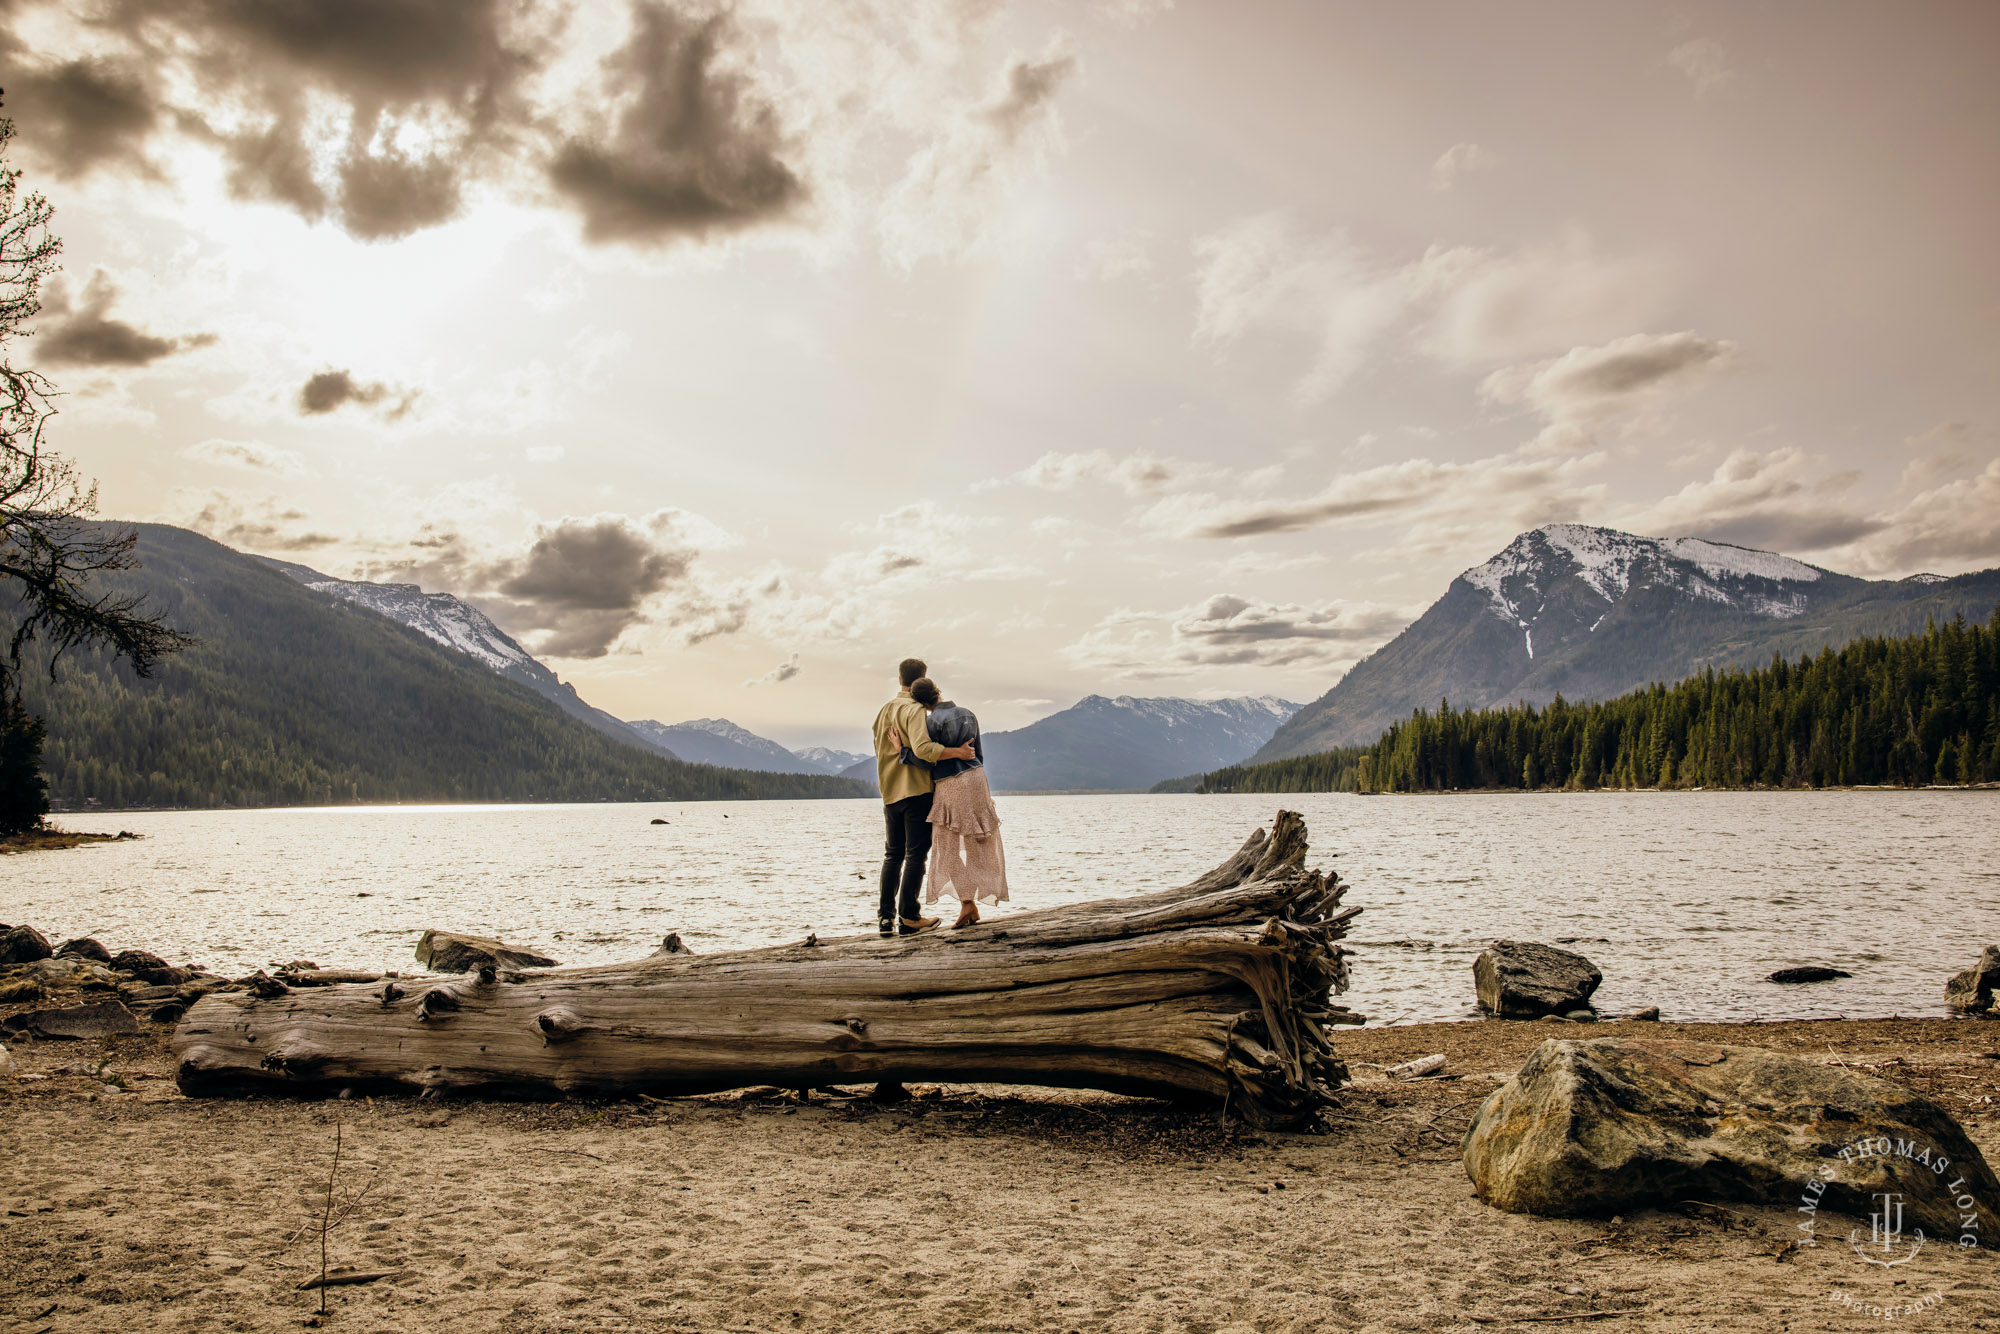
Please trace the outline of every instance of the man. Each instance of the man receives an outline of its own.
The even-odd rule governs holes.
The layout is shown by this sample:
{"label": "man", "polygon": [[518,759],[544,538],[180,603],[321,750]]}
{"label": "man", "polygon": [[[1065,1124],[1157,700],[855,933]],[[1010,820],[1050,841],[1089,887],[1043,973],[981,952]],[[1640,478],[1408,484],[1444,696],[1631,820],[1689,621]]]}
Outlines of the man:
{"label": "man", "polygon": [[[884,805],[886,825],[885,856],[880,876],[878,927],[881,936],[910,935],[936,927],[940,919],[920,916],[919,895],[932,839],[929,817],[933,799],[933,782],[929,766],[943,759],[973,759],[970,746],[945,748],[928,739],[925,709],[911,698],[910,686],[927,675],[927,665],[914,657],[898,664],[900,693],[880,708],[874,724],[873,738],[878,767],[878,785]],[[889,741],[890,728],[896,729],[923,764],[901,764],[901,750]]]}

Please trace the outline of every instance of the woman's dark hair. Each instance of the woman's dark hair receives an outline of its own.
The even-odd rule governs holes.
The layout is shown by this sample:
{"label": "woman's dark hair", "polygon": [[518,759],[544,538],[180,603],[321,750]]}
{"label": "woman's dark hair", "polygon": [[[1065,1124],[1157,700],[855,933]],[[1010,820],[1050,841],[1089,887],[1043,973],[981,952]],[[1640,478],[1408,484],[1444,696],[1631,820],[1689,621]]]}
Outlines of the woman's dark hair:
{"label": "woman's dark hair", "polygon": [[916,658],[908,658],[899,663],[899,680],[906,689],[926,675],[927,667],[923,660]]}
{"label": "woman's dark hair", "polygon": [[911,696],[914,701],[926,707],[934,707],[940,702],[941,696],[938,688],[935,683],[926,677],[916,680],[910,687]]}

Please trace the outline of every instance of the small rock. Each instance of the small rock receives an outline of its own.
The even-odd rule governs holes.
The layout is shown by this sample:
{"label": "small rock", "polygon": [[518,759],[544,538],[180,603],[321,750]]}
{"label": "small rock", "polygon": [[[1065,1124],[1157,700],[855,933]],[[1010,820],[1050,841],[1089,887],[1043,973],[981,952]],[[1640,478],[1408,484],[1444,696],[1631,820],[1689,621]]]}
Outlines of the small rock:
{"label": "small rock", "polygon": [[1765,981],[1781,984],[1805,984],[1852,977],[1851,973],[1829,966],[1810,965],[1782,968],[1768,975]]}
{"label": "small rock", "polygon": [[662,818],[653,818],[650,822],[651,825],[659,826],[662,825],[669,825],[668,821]]}
{"label": "small rock", "polygon": [[1642,1009],[1629,1016],[1629,1020],[1641,1022],[1657,1022],[1660,1018],[1660,1010],[1656,1006]]}
{"label": "small rock", "polygon": [[14,1060],[11,1054],[4,1045],[0,1045],[0,1079],[13,1077],[14,1072]]}
{"label": "small rock", "polygon": [[1602,980],[1602,973],[1585,957],[1538,943],[1501,940],[1479,955],[1474,964],[1475,984],[1479,1004],[1490,1014],[1504,1018],[1532,1018],[1547,1014],[1564,1014],[1585,1007]]}
{"label": "small rock", "polygon": [[171,966],[161,957],[145,950],[125,950],[112,957],[109,961],[110,966],[115,970],[128,973],[164,969]]}
{"label": "small rock", "polygon": [[152,1022],[160,1024],[176,1024],[186,1014],[187,1004],[178,999],[174,999],[158,1004],[151,1009],[148,1016]]}
{"label": "small rock", "polygon": [[67,1038],[92,1038],[139,1032],[140,1026],[136,1017],[120,1000],[106,1000],[90,1004],[66,1008],[36,1010],[13,1016],[4,1022],[10,1030],[27,1032],[44,1037]]}
{"label": "small rock", "polygon": [[460,935],[436,930],[426,930],[416,948],[415,957],[434,972],[465,973],[484,965],[508,969],[558,967],[554,959],[489,938]]}
{"label": "small rock", "polygon": [[111,962],[112,956],[106,947],[95,939],[86,937],[69,940],[58,947],[55,952],[58,956],[79,958],[107,964]]}
{"label": "small rock", "polygon": [[1585,1023],[1594,1022],[1598,1019],[1595,1012],[1587,1009],[1568,1011],[1563,1017],[1569,1021]]}
{"label": "small rock", "polygon": [[1563,1024],[1573,1022],[1561,1014],[1547,1014],[1539,1017],[1539,1022],[1558,1024]]}
{"label": "small rock", "polygon": [[45,936],[30,925],[22,924],[0,932],[0,966],[19,964],[49,958],[53,952]]}
{"label": "small rock", "polygon": [[1949,1008],[1966,1013],[1993,1013],[2000,1009],[1996,1004],[1996,993],[2000,993],[2000,946],[1987,945],[1973,968],[1954,976],[1948,981],[1945,994]]}

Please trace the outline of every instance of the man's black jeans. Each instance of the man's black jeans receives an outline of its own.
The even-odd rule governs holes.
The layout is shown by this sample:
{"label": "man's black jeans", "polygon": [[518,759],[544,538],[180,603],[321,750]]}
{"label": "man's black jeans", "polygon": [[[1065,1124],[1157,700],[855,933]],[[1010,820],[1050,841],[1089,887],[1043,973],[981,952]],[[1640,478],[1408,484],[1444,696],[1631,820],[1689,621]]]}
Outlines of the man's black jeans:
{"label": "man's black jeans", "polygon": [[886,832],[885,855],[880,876],[880,917],[916,920],[919,916],[919,894],[932,841],[932,828],[928,821],[934,798],[934,793],[925,793],[885,805]]}

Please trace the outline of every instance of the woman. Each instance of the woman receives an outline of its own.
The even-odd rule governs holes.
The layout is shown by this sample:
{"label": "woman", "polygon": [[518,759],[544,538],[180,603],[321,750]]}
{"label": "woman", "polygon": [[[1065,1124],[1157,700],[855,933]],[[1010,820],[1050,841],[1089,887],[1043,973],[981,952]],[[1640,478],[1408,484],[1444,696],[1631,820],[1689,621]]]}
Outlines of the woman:
{"label": "woman", "polygon": [[[953,929],[966,928],[979,922],[979,903],[996,904],[1009,898],[999,820],[986,775],[978,722],[972,712],[942,699],[936,684],[924,677],[910,686],[911,697],[926,710],[926,730],[931,740],[946,748],[970,747],[971,759],[943,759],[932,767],[936,792],[929,820],[934,827],[931,860],[927,877],[926,903],[935,903],[945,891],[960,899],[961,909]],[[901,748],[901,763],[922,764],[901,735],[891,728],[890,743]]]}

